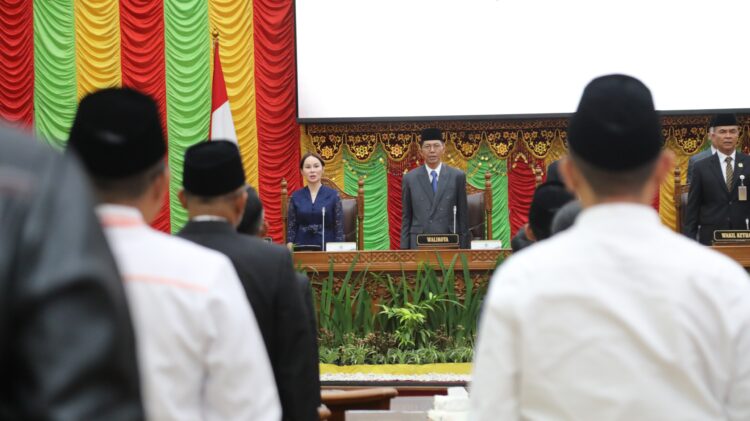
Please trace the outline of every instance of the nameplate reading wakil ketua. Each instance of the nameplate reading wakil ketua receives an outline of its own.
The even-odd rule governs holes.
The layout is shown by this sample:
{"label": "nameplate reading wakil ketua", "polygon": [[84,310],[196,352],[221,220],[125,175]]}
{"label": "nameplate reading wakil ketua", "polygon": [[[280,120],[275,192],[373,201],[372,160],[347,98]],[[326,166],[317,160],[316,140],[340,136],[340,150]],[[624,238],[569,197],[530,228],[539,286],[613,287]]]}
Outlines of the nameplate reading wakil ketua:
{"label": "nameplate reading wakil ketua", "polygon": [[714,233],[714,243],[750,243],[750,230],[715,230]]}
{"label": "nameplate reading wakil ketua", "polygon": [[455,249],[459,248],[459,239],[457,234],[419,234],[417,237],[417,245],[418,249]]}

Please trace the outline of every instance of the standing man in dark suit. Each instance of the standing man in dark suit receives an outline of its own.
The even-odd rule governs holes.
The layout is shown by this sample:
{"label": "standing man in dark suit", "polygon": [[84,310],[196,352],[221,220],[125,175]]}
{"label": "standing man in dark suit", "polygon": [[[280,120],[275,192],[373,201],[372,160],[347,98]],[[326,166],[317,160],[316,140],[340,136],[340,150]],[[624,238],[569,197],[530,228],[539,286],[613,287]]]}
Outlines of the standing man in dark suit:
{"label": "standing man in dark suit", "polygon": [[304,304],[289,252],[283,247],[267,243],[259,238],[237,233],[236,228],[243,215],[247,198],[244,172],[238,148],[234,143],[223,141],[210,141],[193,146],[186,151],[184,163],[183,189],[180,193],[181,202],[189,212],[190,220],[178,235],[199,244],[223,253],[230,258],[242,282],[256,318],[269,355],[281,402],[284,420],[318,420],[317,408],[320,404],[317,352],[314,345],[314,324],[309,319],[309,311]]}
{"label": "standing man in dark suit", "polygon": [[750,223],[750,203],[747,199],[746,188],[750,179],[750,157],[742,153],[736,151],[739,135],[739,127],[734,114],[719,114],[714,119],[711,135],[716,137],[715,144],[718,150],[714,156],[695,162],[693,178],[688,197],[687,213],[684,234],[691,238],[697,238],[702,244],[711,245],[714,230],[731,229],[746,229]]}
{"label": "standing man in dark suit", "polygon": [[401,249],[417,249],[417,234],[439,234],[454,233],[459,234],[460,248],[469,248],[470,237],[467,225],[467,209],[466,178],[464,172],[444,164],[440,161],[446,149],[441,130],[436,128],[427,128],[421,131],[421,152],[425,165],[414,169],[403,177],[402,188],[402,210]]}

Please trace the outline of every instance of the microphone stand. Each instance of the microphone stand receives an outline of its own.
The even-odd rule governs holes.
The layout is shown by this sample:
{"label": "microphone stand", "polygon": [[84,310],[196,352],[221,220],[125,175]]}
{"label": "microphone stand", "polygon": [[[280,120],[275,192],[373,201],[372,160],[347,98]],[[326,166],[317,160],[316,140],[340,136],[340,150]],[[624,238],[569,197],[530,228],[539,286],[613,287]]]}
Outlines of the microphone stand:
{"label": "microphone stand", "polygon": [[325,207],[323,207],[322,210],[322,245],[321,250],[325,252]]}
{"label": "microphone stand", "polygon": [[454,204],[453,209],[453,233],[456,234],[457,234],[456,229],[456,222],[457,208]]}

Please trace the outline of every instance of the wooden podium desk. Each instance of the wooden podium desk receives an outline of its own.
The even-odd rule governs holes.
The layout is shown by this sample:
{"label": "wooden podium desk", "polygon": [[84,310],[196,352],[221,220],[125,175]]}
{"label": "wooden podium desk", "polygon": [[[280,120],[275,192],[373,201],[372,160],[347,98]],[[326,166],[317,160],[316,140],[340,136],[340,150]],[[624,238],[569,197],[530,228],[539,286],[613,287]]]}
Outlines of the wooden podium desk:
{"label": "wooden podium desk", "polygon": [[[511,254],[510,248],[500,250],[396,250],[341,252],[295,252],[293,256],[295,266],[304,270],[322,273],[327,273],[332,262],[334,272],[344,272],[348,271],[355,257],[359,256],[353,271],[358,272],[367,269],[371,272],[398,272],[402,270],[414,273],[422,262],[427,262],[434,270],[439,270],[439,256],[447,267],[456,254],[465,254],[470,271],[484,271],[493,270],[500,259]],[[750,245],[719,245],[711,248],[730,257],[747,269],[750,269]],[[459,256],[455,267],[458,271],[461,267],[461,260]]]}
{"label": "wooden podium desk", "polygon": [[[498,250],[396,250],[341,252],[295,252],[293,256],[295,267],[305,270],[321,273],[328,273],[332,262],[334,272],[347,272],[357,256],[357,261],[353,272],[359,272],[366,269],[371,272],[400,272],[402,269],[407,272],[415,272],[423,262],[429,264],[435,271],[440,269],[440,258],[447,268],[456,255],[465,254],[470,271],[487,271],[495,268],[500,258],[507,256],[511,253],[511,249],[502,249]],[[461,269],[461,259],[459,256],[454,267],[457,271]]]}
{"label": "wooden podium desk", "polygon": [[721,253],[726,255],[736,261],[741,265],[747,270],[750,270],[750,245],[716,245],[711,248]]}

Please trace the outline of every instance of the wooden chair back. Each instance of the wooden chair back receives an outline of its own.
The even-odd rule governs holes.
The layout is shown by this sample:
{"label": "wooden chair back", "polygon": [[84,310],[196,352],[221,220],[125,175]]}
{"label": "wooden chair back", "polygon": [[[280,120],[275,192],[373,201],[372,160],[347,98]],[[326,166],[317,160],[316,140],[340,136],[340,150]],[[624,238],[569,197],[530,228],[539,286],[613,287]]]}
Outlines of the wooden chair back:
{"label": "wooden chair back", "polygon": [[673,199],[676,212],[675,213],[675,231],[681,234],[686,215],[690,184],[682,184],[681,179],[681,171],[679,166],[677,166],[674,171],[674,184]]}
{"label": "wooden chair back", "polygon": [[490,173],[486,171],[484,189],[477,188],[467,183],[466,187],[468,208],[467,224],[472,235],[473,239],[492,239],[492,188],[490,178]]}

